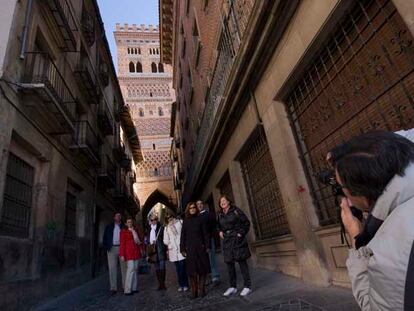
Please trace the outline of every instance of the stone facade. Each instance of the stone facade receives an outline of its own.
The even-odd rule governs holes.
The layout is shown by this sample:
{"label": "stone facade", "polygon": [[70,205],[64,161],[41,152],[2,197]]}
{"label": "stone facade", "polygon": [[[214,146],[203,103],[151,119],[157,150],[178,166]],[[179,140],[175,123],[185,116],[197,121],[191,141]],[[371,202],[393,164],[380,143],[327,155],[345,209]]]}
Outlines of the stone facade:
{"label": "stone facade", "polygon": [[[335,0],[281,1],[178,1],[160,0],[161,50],[174,66],[174,87],[177,93],[176,113],[173,117],[175,166],[179,166],[184,174],[177,174],[178,183],[182,185],[182,204],[200,197],[215,207],[221,193],[228,194],[251,218],[253,226],[249,236],[255,265],[282,272],[321,286],[335,285],[350,286],[345,265],[347,246],[341,242],[337,211],[329,188],[322,187],[314,177],[319,170],[323,169],[326,152],[341,140],[375,128],[396,130],[414,127],[410,100],[413,89],[408,79],[413,76],[413,67],[409,60],[413,57],[413,4],[398,0],[376,2]],[[203,52],[207,71],[197,68],[197,56],[199,64],[203,64]],[[365,48],[361,48],[362,37],[367,38],[371,34]],[[401,107],[407,112],[402,115],[398,113]],[[201,121],[196,117],[200,110],[202,116]]]}
{"label": "stone facade", "polygon": [[152,207],[152,200],[147,199],[154,193],[164,196],[163,200],[167,199],[171,206],[176,204],[173,195],[172,174],[170,156],[171,139],[170,135],[171,115],[172,104],[175,100],[175,95],[172,86],[172,67],[160,62],[159,29],[151,25],[139,25],[117,24],[114,34],[117,47],[118,71],[118,76],[125,101],[130,108],[143,152],[144,160],[137,167],[137,190],[140,201],[144,207],[144,214]]}
{"label": "stone facade", "polygon": [[106,255],[101,246],[104,226],[112,221],[114,211],[134,215],[139,211],[139,202],[134,192],[135,164],[142,160],[139,142],[130,112],[124,103],[112,61],[97,3],[93,1],[57,1],[5,1],[1,7],[0,71],[0,290],[3,294],[0,303],[0,310],[26,310],[43,299],[57,295],[94,277],[106,268]]}

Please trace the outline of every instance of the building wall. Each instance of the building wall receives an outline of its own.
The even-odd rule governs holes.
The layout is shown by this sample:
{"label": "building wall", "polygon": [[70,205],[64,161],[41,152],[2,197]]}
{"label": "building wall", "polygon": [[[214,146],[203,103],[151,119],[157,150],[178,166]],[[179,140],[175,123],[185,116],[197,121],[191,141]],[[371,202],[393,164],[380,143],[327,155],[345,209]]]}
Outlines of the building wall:
{"label": "building wall", "polygon": [[[318,208],[311,194],[312,190],[305,173],[300,153],[288,115],[287,104],[279,94],[285,92],[300,76],[304,69],[304,64],[317,53],[317,48],[326,45],[324,39],[337,25],[341,17],[348,12],[353,2],[332,0],[316,1],[299,1],[285,27],[272,24],[275,15],[266,15],[268,20],[265,26],[257,21],[263,21],[263,12],[268,8],[262,1],[251,1],[254,5],[241,43],[234,58],[234,62],[223,92],[216,123],[207,132],[212,138],[205,146],[212,154],[201,156],[201,163],[196,163],[196,167],[208,167],[208,171],[205,175],[196,177],[193,183],[200,183],[194,194],[189,188],[188,181],[183,187],[183,197],[191,199],[201,197],[205,200],[213,196],[215,203],[223,190],[220,182],[227,173],[230,177],[231,189],[236,204],[240,207],[255,221],[240,163],[240,154],[248,145],[251,134],[259,127],[263,126],[282,198],[290,233],[268,239],[260,240],[253,229],[249,233],[250,244],[253,251],[253,263],[258,266],[280,271],[317,285],[326,286],[331,284],[350,287],[346,268],[347,246],[341,243],[339,227],[337,223],[326,225],[318,218]],[[177,90],[177,101],[182,105],[185,99],[181,94],[187,94],[190,89],[186,83],[180,84],[180,75],[187,70],[181,67],[181,43],[174,42],[173,46],[177,47],[173,54],[174,74],[174,85]],[[185,8],[175,6],[174,15],[174,32],[178,33],[180,21],[185,20],[190,26],[198,17],[197,8],[203,1],[190,3],[189,15],[186,15]],[[413,8],[404,1],[389,1],[386,8],[395,5],[408,30],[412,32]],[[186,138],[185,121],[186,112],[180,113],[177,108],[175,131],[175,137]],[[181,166],[188,169],[192,158],[184,151],[184,158],[177,157]],[[217,33],[222,29],[217,25],[212,55],[218,56],[220,51],[216,51],[218,37]],[[215,6],[224,18],[229,10],[225,3]],[[277,18],[283,20],[282,15],[287,16],[288,12],[278,12]],[[271,31],[272,27],[283,29],[280,34]],[[244,68],[244,74],[237,75],[237,68]],[[205,24],[201,22],[200,33],[203,34]],[[244,67],[244,61],[258,68],[253,69],[248,65]],[[260,63],[266,64],[266,68],[261,72]],[[253,35],[258,28],[264,30],[259,34]],[[211,57],[212,68],[217,58]],[[238,105],[243,105],[244,109],[236,110]],[[255,42],[256,50],[248,43]],[[271,33],[276,33],[274,37],[265,37]],[[191,56],[194,51],[190,50],[185,52]],[[203,48],[208,44],[202,39]],[[259,61],[257,55],[265,55]],[[223,25],[218,18],[216,24]],[[231,38],[232,42],[238,42],[236,38]],[[223,128],[231,128],[228,133]],[[189,129],[190,134],[194,134],[194,130]],[[255,70],[261,74],[255,76]],[[201,105],[199,98],[196,104]],[[267,49],[269,53],[262,52]],[[274,41],[276,46],[272,48]]]}
{"label": "building wall", "polygon": [[[118,70],[118,76],[125,101],[130,108],[135,125],[140,138],[140,144],[143,152],[144,160],[137,167],[137,181],[136,188],[140,202],[143,206],[150,195],[157,189],[169,198],[174,199],[173,193],[172,174],[169,151],[171,146],[170,128],[171,118],[171,106],[175,99],[175,94],[172,88],[172,69],[171,65],[161,64],[164,72],[160,72],[159,36],[158,27],[142,25],[117,24],[114,34],[117,46]],[[130,72],[130,65],[131,61],[137,69],[138,61],[142,66],[142,72]],[[153,62],[157,66],[154,74],[152,66]]]}
{"label": "building wall", "polygon": [[[0,81],[0,151],[0,289],[4,294],[0,302],[0,310],[26,310],[47,298],[55,296],[90,279],[105,269],[105,254],[101,246],[103,229],[112,219],[113,212],[117,210],[128,213],[126,204],[120,202],[116,192],[118,185],[103,187],[102,178],[108,171],[100,156],[108,156],[114,163],[118,172],[129,182],[134,167],[123,169],[113,155],[113,150],[119,146],[121,127],[127,129],[124,120],[127,116],[115,121],[115,117],[123,103],[122,96],[112,65],[108,46],[99,22],[100,18],[96,1],[59,1],[70,6],[71,17],[66,16],[73,27],[68,30],[73,36],[73,46],[69,47],[61,41],[62,35],[55,22],[48,2],[34,1],[29,21],[24,59],[20,57],[23,27],[28,1],[14,1],[15,9],[9,0],[2,12],[13,19],[1,18],[2,34],[0,49],[1,60]],[[32,194],[28,199],[30,209],[26,235],[17,235],[5,225],[11,211],[5,207],[11,192],[20,189],[12,185],[7,175],[11,160],[15,156],[34,168]],[[39,73],[45,75],[52,86],[46,85],[43,90],[55,89],[50,94],[30,89],[35,80],[31,70],[36,66],[29,61],[37,57],[37,64],[44,64]],[[93,43],[89,44],[85,33],[81,31],[82,15],[84,11],[89,12],[95,28],[91,31]],[[84,49],[84,60],[90,61],[90,77],[85,77],[86,72],[83,67],[83,78],[79,77],[78,57],[80,49]],[[135,151],[129,138],[124,140],[124,157],[131,159]],[[84,86],[91,78],[95,81],[98,91],[95,96],[88,95]],[[68,117],[67,106],[62,103],[71,101],[70,93],[76,98],[74,118]],[[64,114],[75,127],[62,131],[58,120],[64,123]],[[75,213],[70,215],[68,193],[75,196]],[[101,125],[102,117],[101,111],[105,111],[109,121],[106,132]],[[84,133],[77,124],[80,120],[89,122],[90,128]],[[40,44],[44,51],[43,56],[34,56],[38,50]],[[57,120],[50,112],[56,107],[62,108],[55,113],[59,116]],[[19,196],[12,196],[17,207]],[[55,84],[55,77],[60,77],[60,84]],[[133,209],[137,212],[140,206],[136,205]],[[70,223],[73,219],[74,227]]]}

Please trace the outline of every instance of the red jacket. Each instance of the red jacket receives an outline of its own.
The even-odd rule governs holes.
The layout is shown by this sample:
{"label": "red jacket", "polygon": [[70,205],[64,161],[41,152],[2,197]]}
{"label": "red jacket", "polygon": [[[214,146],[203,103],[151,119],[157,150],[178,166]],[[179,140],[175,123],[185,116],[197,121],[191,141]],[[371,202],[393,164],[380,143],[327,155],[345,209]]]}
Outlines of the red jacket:
{"label": "red jacket", "polygon": [[[122,229],[120,235],[120,251],[119,256],[124,257],[126,261],[129,260],[137,260],[141,258],[141,247],[135,243],[132,232],[127,228],[126,229]],[[141,237],[140,236],[139,238],[142,243],[143,241]]]}

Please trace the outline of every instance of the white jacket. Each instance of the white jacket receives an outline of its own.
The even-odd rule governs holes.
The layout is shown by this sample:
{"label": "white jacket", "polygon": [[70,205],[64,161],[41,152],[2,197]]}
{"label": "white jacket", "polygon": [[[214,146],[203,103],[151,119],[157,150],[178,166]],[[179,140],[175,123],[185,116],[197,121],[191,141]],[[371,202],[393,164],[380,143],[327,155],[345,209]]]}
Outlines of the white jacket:
{"label": "white jacket", "polygon": [[401,310],[410,311],[414,310],[414,164],[410,164],[405,171],[404,176],[395,176],[390,182],[374,206],[374,210],[381,211],[387,210],[389,213],[371,241],[367,245],[356,250],[350,250],[347,265],[354,295],[359,305],[363,311],[374,311],[383,310],[396,311]]}
{"label": "white jacket", "polygon": [[164,243],[168,248],[168,252],[169,260],[172,262],[180,261],[185,259],[180,252],[180,241],[182,225],[182,221],[180,220],[176,220],[172,223],[170,223],[165,227],[164,234]]}

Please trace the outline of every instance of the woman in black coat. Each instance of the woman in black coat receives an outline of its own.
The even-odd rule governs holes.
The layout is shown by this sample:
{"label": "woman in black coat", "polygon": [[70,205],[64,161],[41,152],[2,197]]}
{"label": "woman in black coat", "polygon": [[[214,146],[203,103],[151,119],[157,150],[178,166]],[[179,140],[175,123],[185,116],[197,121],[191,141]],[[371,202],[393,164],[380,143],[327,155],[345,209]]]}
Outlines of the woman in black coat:
{"label": "woman in black coat", "polygon": [[201,298],[205,296],[205,285],[206,277],[210,272],[210,265],[208,255],[209,250],[210,252],[210,239],[205,222],[202,217],[198,217],[198,210],[195,203],[191,202],[187,205],[185,213],[186,216],[184,220],[181,233],[180,248],[181,253],[186,257],[187,272],[190,278],[192,295],[196,299],[200,294]]}
{"label": "woman in black coat", "polygon": [[231,204],[231,202],[227,196],[222,196],[219,201],[220,210],[218,214],[218,227],[220,236],[223,241],[222,246],[224,260],[227,265],[228,272],[229,274],[230,286],[223,295],[228,296],[237,293],[237,284],[235,262],[238,262],[241,270],[244,281],[244,288],[241,293],[241,296],[245,296],[251,293],[251,280],[247,260],[251,255],[247,241],[247,236],[250,226],[250,222],[244,212],[240,209]]}

